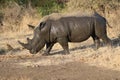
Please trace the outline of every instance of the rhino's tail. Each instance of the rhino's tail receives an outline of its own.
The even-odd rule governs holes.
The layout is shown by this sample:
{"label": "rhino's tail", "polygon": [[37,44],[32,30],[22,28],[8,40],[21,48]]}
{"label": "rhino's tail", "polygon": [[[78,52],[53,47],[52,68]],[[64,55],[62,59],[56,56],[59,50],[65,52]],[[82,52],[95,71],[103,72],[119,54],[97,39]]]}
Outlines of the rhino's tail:
{"label": "rhino's tail", "polygon": [[111,28],[113,27],[108,23],[108,22],[106,19],[106,23],[110,29]]}

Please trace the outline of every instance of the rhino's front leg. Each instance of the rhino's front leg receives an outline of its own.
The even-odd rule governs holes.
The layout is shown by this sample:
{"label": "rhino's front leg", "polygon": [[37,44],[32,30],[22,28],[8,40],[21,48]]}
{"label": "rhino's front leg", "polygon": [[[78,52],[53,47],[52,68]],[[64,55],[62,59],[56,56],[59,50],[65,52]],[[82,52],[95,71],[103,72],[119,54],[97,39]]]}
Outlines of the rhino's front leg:
{"label": "rhino's front leg", "polygon": [[49,55],[52,48],[54,44],[55,43],[46,43],[46,50],[44,55]]}
{"label": "rhino's front leg", "polygon": [[64,50],[65,54],[69,54],[70,53],[69,50],[68,42],[67,38],[58,38],[58,41],[60,45],[61,45]]}

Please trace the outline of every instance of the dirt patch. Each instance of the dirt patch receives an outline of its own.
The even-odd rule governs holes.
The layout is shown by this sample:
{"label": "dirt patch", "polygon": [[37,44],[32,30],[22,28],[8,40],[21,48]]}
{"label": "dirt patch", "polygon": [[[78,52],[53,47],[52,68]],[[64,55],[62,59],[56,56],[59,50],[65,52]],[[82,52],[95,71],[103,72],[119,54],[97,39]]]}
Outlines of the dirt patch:
{"label": "dirt patch", "polygon": [[[58,65],[41,66],[37,66],[31,67],[30,66],[24,67],[16,65],[19,61],[20,60],[10,60],[8,61],[0,62],[1,65],[0,66],[1,69],[0,70],[1,74],[0,72],[0,79],[3,80],[119,80],[120,78],[120,72],[111,70],[104,68],[98,68],[94,66],[90,66],[87,64],[86,64],[79,62],[74,62]],[[22,60],[19,62],[23,61],[27,61],[25,60]],[[31,58],[34,60],[37,60],[35,59]],[[31,60],[30,58],[29,60]]]}

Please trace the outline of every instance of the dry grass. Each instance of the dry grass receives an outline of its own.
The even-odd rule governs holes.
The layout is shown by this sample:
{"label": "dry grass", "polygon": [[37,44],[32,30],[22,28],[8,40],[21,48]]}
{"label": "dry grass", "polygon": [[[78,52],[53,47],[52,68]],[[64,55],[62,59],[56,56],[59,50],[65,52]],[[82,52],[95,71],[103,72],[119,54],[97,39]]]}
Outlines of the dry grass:
{"label": "dry grass", "polygon": [[[90,47],[82,48],[83,47],[78,47],[78,49],[75,45],[73,50],[73,48],[69,51],[72,53],[68,55],[62,55],[62,52],[58,52],[58,54],[46,57],[41,57],[43,56],[36,55],[36,57],[38,56],[41,58],[38,60],[30,60],[19,63],[16,63],[19,65],[25,67],[34,67],[43,66],[58,65],[65,64],[71,62],[77,62],[75,61],[79,62],[88,63],[90,65],[100,67],[104,67],[110,69],[116,70],[120,70],[120,61],[119,59],[120,55],[119,57],[120,53],[120,47],[112,48],[102,47],[96,51]],[[59,45],[54,46],[58,48],[56,50],[55,47],[52,52],[55,53],[53,52],[59,49],[60,50],[63,50],[59,47],[57,46]],[[34,58],[35,58],[35,56],[31,57]],[[73,45],[71,46],[73,47]]]}
{"label": "dry grass", "polygon": [[10,32],[14,34],[16,34],[12,32],[18,32],[22,31],[24,33],[29,31],[28,26],[27,28],[27,24],[30,24],[37,25],[39,21],[39,17],[40,18],[37,13],[36,10],[35,10],[31,8],[24,8],[18,5],[17,3],[13,2],[14,3],[9,3],[6,7],[2,9],[2,11],[4,14],[4,22],[3,20],[4,26],[2,26],[0,32],[3,33]]}

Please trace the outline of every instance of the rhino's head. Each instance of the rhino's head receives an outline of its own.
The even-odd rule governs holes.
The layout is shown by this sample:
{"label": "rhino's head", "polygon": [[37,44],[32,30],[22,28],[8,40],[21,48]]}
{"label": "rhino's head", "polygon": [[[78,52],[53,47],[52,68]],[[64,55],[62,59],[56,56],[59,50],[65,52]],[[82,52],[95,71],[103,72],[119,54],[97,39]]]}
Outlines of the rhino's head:
{"label": "rhino's head", "polygon": [[27,38],[27,43],[23,43],[19,41],[17,42],[20,44],[26,49],[30,51],[30,53],[35,54],[38,52],[44,47],[45,43],[45,39],[47,31],[47,26],[44,26],[47,24],[43,22],[39,24],[39,26],[34,29],[34,35],[32,39]]}

